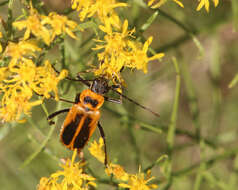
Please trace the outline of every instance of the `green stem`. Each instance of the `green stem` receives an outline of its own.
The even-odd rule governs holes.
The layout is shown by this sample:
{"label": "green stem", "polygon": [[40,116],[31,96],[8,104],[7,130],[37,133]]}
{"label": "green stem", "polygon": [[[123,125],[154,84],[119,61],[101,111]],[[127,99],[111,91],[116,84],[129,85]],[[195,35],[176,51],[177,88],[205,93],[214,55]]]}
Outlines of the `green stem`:
{"label": "green stem", "polygon": [[65,59],[65,44],[64,40],[65,42],[64,38],[60,44],[60,46],[61,58],[62,68],[65,68],[65,62],[66,64]]}
{"label": "green stem", "polygon": [[134,134],[133,129],[132,127],[134,122],[133,121],[129,119],[127,128],[128,130],[129,135],[131,144],[132,144],[133,148],[135,151],[135,161],[137,166],[139,166],[141,163],[140,154],[140,150],[137,144],[136,139]]}
{"label": "green stem", "polygon": [[222,154],[220,154],[211,158],[207,160],[203,160],[186,168],[185,168],[173,173],[172,175],[175,177],[179,177],[184,176],[191,173],[192,172],[200,167],[201,164],[206,164],[207,168],[206,168],[207,170],[213,166],[216,162],[230,158],[231,158],[237,155],[238,153],[238,149],[237,147],[230,150],[226,151]]}
{"label": "green stem", "polygon": [[[199,27],[199,30],[193,30],[192,32],[193,36],[196,36],[200,34],[201,33],[209,31],[215,28],[231,19],[230,17],[230,13],[228,11],[224,11],[224,14],[223,14],[218,18],[214,21],[213,19],[211,23],[209,23],[202,27]],[[187,33],[183,35],[174,40],[173,41],[166,44],[160,47],[156,48],[155,47],[155,52],[165,52],[173,48],[177,48],[180,44],[181,45],[187,41],[193,38],[192,37],[190,34]],[[185,28],[187,29],[186,26]]]}
{"label": "green stem", "polygon": [[212,85],[212,96],[213,110],[212,121],[212,125],[211,129],[213,132],[214,134],[214,128],[215,130],[215,137],[219,133],[221,125],[220,126],[221,120],[222,110],[222,99],[221,80],[221,75],[222,77],[221,68],[221,63],[220,48],[219,43],[217,37],[215,37],[213,41],[212,47],[213,53],[213,60],[211,61],[210,68],[210,81]]}
{"label": "green stem", "polygon": [[202,46],[197,38],[196,39],[197,30],[190,30],[191,26],[189,27],[186,26],[181,22],[174,17],[163,11],[159,9],[156,9],[159,15],[163,16],[169,20],[174,23],[179,27],[185,31],[189,37],[189,38],[193,39],[193,40],[195,44],[198,48],[201,54],[203,54],[204,51]]}
{"label": "green stem", "polygon": [[[199,167],[198,171],[196,175],[194,186],[194,190],[199,190],[204,176],[203,175],[205,170],[206,172],[207,165],[206,167],[206,163],[201,163]],[[200,158],[203,159],[205,158],[205,145],[201,139],[200,146]]]}
{"label": "green stem", "polygon": [[[57,161],[55,162],[60,162],[60,159],[54,155],[50,149],[46,148],[44,150],[44,154],[45,152],[48,156],[52,158],[52,160]],[[39,146],[40,146],[40,143],[37,141],[36,140],[33,136],[29,135],[28,134],[28,138],[35,144]]]}
{"label": "green stem", "polygon": [[174,23],[181,28],[187,33],[192,36],[196,31],[197,30],[193,30],[193,31],[189,29],[190,28],[186,26],[181,22],[174,17],[165,12],[160,9],[154,9],[159,12],[157,13],[163,16],[169,20]]}
{"label": "green stem", "polygon": [[[200,112],[198,104],[198,97],[194,88],[193,81],[192,83],[192,78],[189,71],[188,64],[187,64],[183,62],[182,65],[182,73],[184,80],[186,91],[187,96],[188,100],[189,109],[192,117],[192,121],[195,127],[195,134],[198,142],[199,142],[200,158],[201,160],[205,148],[203,136],[202,138],[201,133],[200,114]],[[194,190],[198,190],[201,184],[203,176],[202,177],[202,172],[206,167],[206,165],[205,164],[201,164],[199,167],[200,172],[197,173],[196,176],[194,188]]]}
{"label": "green stem", "polygon": [[235,30],[236,32],[238,28],[238,1],[236,0],[232,0],[232,6],[233,20],[233,26]]}
{"label": "green stem", "polygon": [[181,85],[180,72],[180,71],[176,58],[173,58],[173,62],[176,72],[176,80],[175,97],[172,111],[171,118],[169,126],[167,138],[167,142],[169,147],[169,155],[170,153],[171,155],[174,144],[174,139],[176,127],[176,124],[178,112],[179,98]]}
{"label": "green stem", "polygon": [[145,173],[149,170],[150,170],[157,165],[159,165],[163,160],[167,160],[168,159],[168,155],[163,155],[160,157],[154,162],[150,165],[144,169],[144,173]]}
{"label": "green stem", "polygon": [[87,46],[86,45],[90,42],[91,42],[95,36],[95,34],[93,34],[89,36],[86,40],[81,43],[81,47]]}
{"label": "green stem", "polygon": [[24,162],[21,166],[20,168],[22,168],[29,164],[35,157],[37,157],[38,154],[41,153],[51,137],[54,131],[55,127],[53,126],[52,126],[49,131],[49,132],[46,137],[42,143],[33,154],[30,155]]}
{"label": "green stem", "polygon": [[[161,132],[167,133],[168,129],[168,126],[166,125],[160,125],[159,127],[151,124],[146,123],[136,118],[135,117],[128,114],[128,115],[115,111],[115,110],[105,106],[104,108],[110,112],[118,117],[127,117],[134,120],[135,121],[140,125],[142,129],[145,128],[145,129],[156,133],[161,134]],[[191,139],[192,140],[197,143],[198,142],[197,139],[196,135],[188,131],[180,129],[176,129],[175,132],[178,135],[183,135]],[[217,145],[212,141],[208,139],[204,138],[204,140],[205,144],[214,149],[217,148]]]}
{"label": "green stem", "polygon": [[[51,127],[47,135],[42,143],[36,150],[36,151],[31,154],[23,163],[20,167],[21,168],[22,168],[28,165],[31,161],[37,157],[37,155],[43,151],[46,145],[52,136],[55,128],[56,127],[52,126]],[[46,116],[50,115],[49,114],[45,106],[45,104],[41,104],[42,107],[44,112],[45,112]],[[61,105],[61,102],[59,102],[58,107],[62,106]]]}
{"label": "green stem", "polygon": [[200,124],[199,119],[200,113],[198,106],[198,98],[196,94],[192,80],[192,79],[189,72],[188,65],[182,61],[181,68],[181,73],[183,77],[185,86],[186,96],[187,94],[188,103],[190,111],[192,118],[193,123],[195,127],[196,132],[195,132],[197,140],[198,142],[200,139]]}
{"label": "green stem", "polygon": [[174,48],[175,48],[182,44],[191,39],[191,36],[187,35],[189,34],[185,34],[181,36],[171,42],[168,43],[162,46],[155,49],[154,51],[157,52],[166,52],[171,49]]}
{"label": "green stem", "polygon": [[90,20],[90,21],[79,24],[78,27],[82,29],[86,29],[90,28],[94,30],[95,34],[98,35],[98,33],[97,28],[98,28],[96,23],[92,20]]}
{"label": "green stem", "polygon": [[11,39],[12,37],[12,31],[13,33],[12,26],[13,18],[12,14],[12,10],[13,2],[15,0],[9,0],[8,5],[8,11],[7,26],[7,35],[8,39]]}
{"label": "green stem", "polygon": [[148,29],[155,20],[157,17],[159,13],[157,12],[159,11],[157,11],[153,13],[147,20],[140,28],[139,30],[141,34],[142,33]]}
{"label": "green stem", "polygon": [[181,86],[180,71],[176,58],[173,58],[173,63],[175,68],[176,74],[176,81],[175,96],[173,106],[170,123],[169,125],[167,138],[168,148],[168,168],[169,166],[168,173],[168,181],[167,185],[162,189],[167,190],[171,187],[171,186],[173,182],[172,169],[172,156],[174,145],[174,139],[176,128],[176,124],[178,112],[179,100],[180,90]]}

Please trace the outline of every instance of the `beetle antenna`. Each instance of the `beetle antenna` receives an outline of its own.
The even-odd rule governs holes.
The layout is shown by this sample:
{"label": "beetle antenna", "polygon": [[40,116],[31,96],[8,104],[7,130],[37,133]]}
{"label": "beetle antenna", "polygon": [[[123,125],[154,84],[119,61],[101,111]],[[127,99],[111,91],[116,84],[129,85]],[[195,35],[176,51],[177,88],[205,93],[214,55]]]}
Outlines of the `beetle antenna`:
{"label": "beetle antenna", "polygon": [[161,117],[159,116],[161,115],[153,111],[149,108],[142,105],[132,99],[121,93],[114,89],[111,89],[121,96],[131,102],[145,110],[149,111],[151,113],[157,117]]}
{"label": "beetle antenna", "polygon": [[[79,79],[75,79],[67,76],[66,79],[68,80],[81,82],[85,85],[89,87],[90,87],[90,83],[88,82],[91,80],[87,80],[83,79],[78,73],[77,78]],[[57,74],[61,74],[60,73],[53,65],[51,65],[54,70]]]}
{"label": "beetle antenna", "polygon": [[[59,100],[65,102],[73,104],[75,104],[75,102],[61,98],[59,98]],[[55,99],[55,96],[54,96],[50,94],[50,99]],[[44,96],[35,92],[36,95],[43,97]]]}
{"label": "beetle antenna", "polygon": [[[65,102],[73,104],[75,104],[75,102],[68,100],[60,98],[59,99],[59,100]],[[54,98],[53,96],[52,98]]]}

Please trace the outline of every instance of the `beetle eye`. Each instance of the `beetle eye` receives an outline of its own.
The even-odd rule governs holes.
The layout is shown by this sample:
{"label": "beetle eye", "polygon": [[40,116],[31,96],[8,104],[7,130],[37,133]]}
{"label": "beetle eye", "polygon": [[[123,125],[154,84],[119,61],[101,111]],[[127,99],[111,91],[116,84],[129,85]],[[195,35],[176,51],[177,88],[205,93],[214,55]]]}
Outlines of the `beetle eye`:
{"label": "beetle eye", "polygon": [[91,99],[89,96],[87,96],[84,98],[84,102],[85,104],[90,103]]}
{"label": "beetle eye", "polygon": [[96,100],[92,100],[91,104],[94,108],[95,107],[98,105],[98,101]]}
{"label": "beetle eye", "polygon": [[94,106],[94,108],[98,105],[98,101],[94,99],[93,100],[90,96],[86,96],[84,99],[84,103],[87,104],[91,104],[93,108]]}

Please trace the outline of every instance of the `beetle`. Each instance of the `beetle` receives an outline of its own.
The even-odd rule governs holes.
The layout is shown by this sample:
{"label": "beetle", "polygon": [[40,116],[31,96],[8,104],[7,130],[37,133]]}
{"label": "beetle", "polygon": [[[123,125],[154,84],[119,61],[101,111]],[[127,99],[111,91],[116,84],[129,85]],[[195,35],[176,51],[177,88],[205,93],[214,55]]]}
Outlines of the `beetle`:
{"label": "beetle", "polygon": [[103,139],[104,143],[104,147],[105,157],[104,163],[107,167],[107,153],[105,135],[103,128],[99,122],[100,116],[100,112],[99,110],[103,104],[105,100],[110,102],[117,103],[121,103],[121,97],[119,100],[110,98],[104,95],[110,90],[112,90],[117,93],[122,97],[130,101],[144,109],[151,112],[156,116],[159,117],[159,114],[154,112],[148,108],[138,103],[124,95],[117,90],[121,86],[117,85],[113,85],[109,86],[108,80],[103,77],[100,77],[93,80],[85,80],[78,74],[78,79],[72,79],[68,77],[67,79],[75,81],[80,81],[84,84],[90,88],[84,90],[80,93],[77,94],[73,105],[70,109],[66,109],[60,110],[48,116],[48,122],[54,117],[61,113],[68,112],[66,117],[61,128],[60,135],[60,140],[68,149],[72,150],[77,149],[79,153],[87,143],[90,138],[98,125],[100,134]]}

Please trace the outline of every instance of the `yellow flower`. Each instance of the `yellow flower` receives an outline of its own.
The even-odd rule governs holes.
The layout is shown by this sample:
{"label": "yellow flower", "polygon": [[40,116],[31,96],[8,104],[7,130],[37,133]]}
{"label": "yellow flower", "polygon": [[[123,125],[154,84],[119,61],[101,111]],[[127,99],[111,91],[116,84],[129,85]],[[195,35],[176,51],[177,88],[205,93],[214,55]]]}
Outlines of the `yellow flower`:
{"label": "yellow flower", "polygon": [[39,94],[46,98],[50,97],[49,93],[53,91],[55,94],[56,99],[58,99],[57,85],[59,81],[63,79],[67,75],[67,71],[64,70],[57,76],[55,72],[48,61],[45,62],[44,66],[37,67],[30,59],[23,59],[14,64],[13,62],[7,67],[0,68],[0,93],[3,94],[2,96],[0,108],[0,119],[5,122],[15,121],[13,120],[19,121],[21,117],[22,113],[30,116],[31,107],[41,104],[42,100],[31,101],[34,92]]}
{"label": "yellow flower", "polygon": [[104,143],[102,137],[101,139],[100,137],[99,142],[98,144],[96,140],[91,143],[88,149],[90,153],[91,154],[98,160],[102,163],[104,163],[105,157],[105,153],[103,149]]}
{"label": "yellow flower", "polygon": [[114,175],[116,179],[123,181],[127,181],[129,178],[129,174],[127,173],[126,172],[123,167],[117,164],[110,163],[106,169],[105,170],[105,171],[107,174],[109,176],[113,174]]}
{"label": "yellow flower", "polygon": [[59,165],[64,169],[54,173],[48,178],[45,177],[41,178],[40,183],[38,186],[38,190],[68,190],[66,189],[75,190],[87,190],[91,189],[90,186],[95,187],[96,187],[95,178],[87,174],[83,173],[83,171],[82,167],[85,163],[77,162],[75,164],[75,159],[77,152],[76,150],[75,150],[72,157],[72,160],[67,160],[65,164]]}
{"label": "yellow flower", "polygon": [[121,82],[120,72],[123,67],[127,67],[133,69],[143,70],[146,74],[147,70],[147,66],[148,62],[152,60],[159,59],[165,55],[163,53],[159,53],[149,58],[147,55],[148,48],[152,41],[152,36],[143,44],[132,39],[136,37],[132,36],[136,29],[128,30],[128,21],[126,20],[121,27],[119,32],[115,30],[110,23],[105,23],[105,25],[98,27],[107,34],[104,37],[104,41],[100,40],[95,40],[99,43],[94,50],[105,50],[97,54],[98,58],[101,64],[100,64],[98,69],[95,72],[96,75],[102,75],[108,78]]}
{"label": "yellow flower", "polygon": [[9,42],[4,53],[5,56],[7,56],[11,57],[11,64],[16,64],[16,63],[18,60],[26,58],[30,56],[34,56],[35,58],[35,52],[40,51],[42,49],[37,46],[37,42],[34,40],[28,40],[26,41],[21,41],[17,43]]}
{"label": "yellow flower", "polygon": [[153,38],[151,37],[150,36],[141,48],[140,44],[132,43],[129,44],[130,48],[131,48],[134,50],[132,54],[131,52],[129,59],[130,59],[128,66],[128,67],[133,68],[135,68],[139,70],[143,70],[144,73],[147,73],[147,65],[149,61],[151,61],[159,59],[163,57],[164,55],[164,53],[159,53],[151,57],[148,57],[147,54],[149,46],[151,43]]}
{"label": "yellow flower", "polygon": [[0,117],[3,122],[7,122],[15,120],[19,121],[20,118],[22,113],[28,114],[29,116],[31,107],[34,106],[38,105],[42,103],[42,100],[30,101],[30,100],[32,96],[32,91],[25,81],[21,81],[18,76],[17,73],[12,73],[11,69],[10,69],[6,67],[1,67],[3,68],[0,68],[1,77],[0,88],[0,93],[4,93],[3,94],[1,101],[0,112]]}
{"label": "yellow flower", "polygon": [[77,25],[77,23],[68,19],[66,16],[62,16],[57,14],[58,13],[52,12],[47,16],[43,16],[42,22],[41,22],[43,25],[48,24],[52,27],[51,41],[53,41],[55,37],[65,32],[66,33],[71,37],[75,39],[76,39],[76,37],[72,31],[72,30],[76,29]]}
{"label": "yellow flower", "polygon": [[26,30],[24,36],[24,40],[30,39],[29,38],[31,33],[38,38],[43,40],[45,43],[45,44],[49,45],[51,41],[50,35],[50,31],[41,23],[42,16],[31,6],[30,7],[30,14],[26,20],[18,21],[14,22],[13,25],[15,27],[19,30],[22,30],[26,28]]}
{"label": "yellow flower", "polygon": [[[113,175],[117,180],[122,181],[125,183],[120,183],[119,186],[124,188],[128,188],[131,190],[148,190],[157,188],[157,186],[156,184],[152,184],[148,185],[148,183],[155,177],[150,177],[151,173],[151,172],[149,169],[146,174],[145,176],[145,174],[141,172],[141,168],[139,168],[139,173],[137,174],[129,174],[125,171],[123,167],[117,164],[109,163],[106,169],[105,170],[106,174],[109,176]],[[104,162],[104,157],[105,155],[103,149],[102,150],[104,143],[103,145],[103,140],[101,137],[98,144],[95,140],[93,143],[91,143],[89,150],[91,154],[95,157],[102,163]]]}
{"label": "yellow flower", "polygon": [[[102,163],[104,163],[105,155],[105,153],[103,149],[104,144],[103,140],[104,139],[100,137],[98,144],[96,140],[92,143],[90,145],[89,150],[91,155],[92,155],[98,160]],[[121,166],[117,164],[109,163],[105,171],[107,174],[109,176],[113,174],[117,179],[125,181],[128,179],[128,175]]]}
{"label": "yellow flower", "polygon": [[3,89],[2,82],[2,81],[8,77],[9,71],[8,73],[8,68],[6,67],[0,67],[0,92],[1,94],[1,89]]}
{"label": "yellow flower", "polygon": [[[209,12],[209,8],[210,4],[209,0],[199,0],[200,2],[196,10],[198,11],[202,9],[201,8],[205,7],[206,11]],[[219,4],[219,0],[213,0],[213,2],[215,7]]]}
{"label": "yellow flower", "polygon": [[30,14],[26,20],[17,21],[13,23],[13,26],[17,28],[18,30],[22,30],[26,28],[26,31],[24,35],[24,40],[28,39],[29,38],[31,33],[35,36],[40,39],[43,39],[44,43],[48,45],[53,41],[55,37],[63,33],[65,33],[72,37],[72,38],[76,38],[76,37],[72,31],[73,30],[77,27],[77,23],[68,19],[66,16],[61,16],[54,12],[51,12],[48,16],[40,15],[37,11],[37,10],[33,8],[32,4],[30,4]]}
{"label": "yellow flower", "polygon": [[0,109],[0,118],[1,118],[3,122],[8,122],[16,120],[19,122],[21,121],[20,118],[21,114],[24,113],[28,115],[30,114],[30,111],[31,107],[38,105],[42,103],[42,100],[38,100],[31,102],[30,101],[30,100],[32,96],[32,91],[26,86],[15,86],[13,87],[12,87],[5,92],[2,98],[1,103],[2,105]]}
{"label": "yellow flower", "polygon": [[[159,0],[157,1],[159,2],[155,3],[157,0],[149,0],[148,2],[148,6],[149,6],[154,9],[159,8],[160,7],[168,1],[169,0]],[[179,5],[179,6],[183,8],[184,7],[183,3],[179,0],[172,0]]]}
{"label": "yellow flower", "polygon": [[147,173],[145,177],[145,174],[141,172],[141,168],[139,168],[139,173],[137,174],[130,174],[129,176],[128,183],[120,183],[119,186],[124,188],[128,188],[130,190],[148,190],[157,188],[158,186],[155,184],[148,185],[148,183],[155,177],[150,177],[151,172],[149,170]]}
{"label": "yellow flower", "polygon": [[[117,1],[115,0],[72,0],[72,9],[76,9],[79,13],[80,20],[82,21],[86,18],[88,18],[92,17],[96,14],[102,22],[103,22],[109,18],[115,18],[115,16],[111,17],[113,15],[115,15],[114,9],[118,7],[125,7],[128,5],[125,3],[117,3]],[[116,21],[116,20],[117,19],[113,20]]]}
{"label": "yellow flower", "polygon": [[55,95],[55,99],[58,100],[58,93],[57,86],[60,80],[64,79],[68,74],[67,70],[62,70],[58,76],[57,75],[55,71],[52,67],[48,60],[46,60],[43,66],[38,67],[36,71],[35,81],[33,84],[32,89],[37,93],[44,96],[46,98],[50,98],[50,92],[53,91]]}

